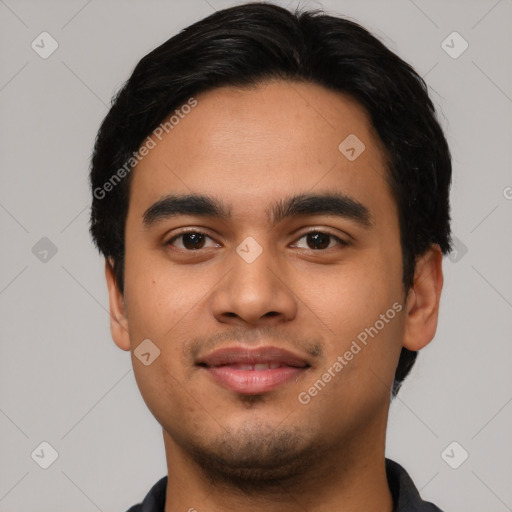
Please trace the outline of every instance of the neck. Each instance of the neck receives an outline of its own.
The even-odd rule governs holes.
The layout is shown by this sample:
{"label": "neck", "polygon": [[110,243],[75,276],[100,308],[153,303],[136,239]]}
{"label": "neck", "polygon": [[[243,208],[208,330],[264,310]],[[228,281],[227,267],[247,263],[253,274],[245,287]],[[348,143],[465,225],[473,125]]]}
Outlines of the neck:
{"label": "neck", "polygon": [[330,447],[326,453],[312,464],[305,464],[304,472],[278,484],[269,484],[250,489],[242,489],[222,480],[213,482],[200,465],[164,431],[164,440],[168,469],[168,480],[165,512],[210,512],[216,510],[227,512],[255,512],[263,509],[269,512],[287,512],[291,510],[300,510],[305,512],[365,510],[379,512],[393,512],[393,502],[386,476],[384,452],[387,416],[376,425],[370,426],[337,447]]}

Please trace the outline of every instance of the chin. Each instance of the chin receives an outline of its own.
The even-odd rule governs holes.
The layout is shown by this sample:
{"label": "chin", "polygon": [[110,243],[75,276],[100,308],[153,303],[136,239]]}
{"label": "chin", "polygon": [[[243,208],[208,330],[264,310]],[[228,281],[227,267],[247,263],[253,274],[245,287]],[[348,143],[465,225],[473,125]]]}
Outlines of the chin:
{"label": "chin", "polygon": [[207,436],[191,439],[182,447],[200,468],[209,481],[216,487],[226,487],[248,495],[254,492],[282,492],[283,488],[295,486],[305,477],[316,459],[323,457],[322,444],[303,428],[265,424],[261,421],[247,422],[239,428],[224,428],[219,436]]}

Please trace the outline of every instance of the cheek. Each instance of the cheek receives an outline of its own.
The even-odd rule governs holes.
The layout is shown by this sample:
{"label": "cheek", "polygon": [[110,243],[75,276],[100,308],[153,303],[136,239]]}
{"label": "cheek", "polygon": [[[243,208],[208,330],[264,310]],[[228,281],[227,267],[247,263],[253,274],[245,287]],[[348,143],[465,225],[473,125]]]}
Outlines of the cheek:
{"label": "cheek", "polygon": [[326,323],[325,328],[329,327],[336,333],[347,333],[354,334],[354,329],[361,329],[375,322],[395,301],[402,301],[400,263],[395,261],[389,264],[383,260],[378,250],[362,252],[360,257],[356,256],[337,266],[318,267],[313,273],[309,273],[308,277],[303,277],[304,273],[297,272],[294,290],[302,301],[307,305],[306,313]]}
{"label": "cheek", "polygon": [[[182,277],[178,279],[175,273],[169,272],[169,266],[165,269],[151,261],[146,261],[136,257],[126,261],[125,273],[126,277],[125,293],[130,341],[132,350],[132,363],[137,384],[148,407],[158,420],[163,404],[173,410],[177,408],[186,409],[188,403],[182,401],[184,376],[183,347],[187,335],[191,332],[189,316],[200,300],[201,294],[196,292]],[[149,365],[145,365],[137,356],[136,350],[140,343],[148,338],[154,344],[157,356]]]}
{"label": "cheek", "polygon": [[173,329],[180,329],[181,322],[186,321],[186,316],[194,307],[198,306],[207,288],[205,283],[200,280],[194,281],[189,274],[172,266],[162,257],[156,258],[141,253],[132,252],[132,257],[126,259],[125,268],[125,295],[127,307],[130,336],[136,338],[143,337],[162,341],[172,336]]}
{"label": "cheek", "polygon": [[182,378],[170,362],[171,358],[165,350],[151,365],[147,366],[143,365],[135,356],[132,356],[132,360],[135,378],[142,397],[148,408],[152,413],[160,424],[165,425],[168,419],[169,412],[175,411],[186,412],[189,407],[191,402],[190,398],[186,392],[184,392],[185,387],[182,381]]}
{"label": "cheek", "polygon": [[376,380],[369,370],[370,368],[386,382],[392,377],[400,350],[403,333],[403,300],[400,261],[385,260],[382,256],[382,252],[376,250],[367,252],[358,259],[351,260],[333,271],[333,267],[316,275],[315,279],[301,280],[299,295],[307,307],[303,309],[307,322],[314,322],[325,338],[325,362],[328,368],[341,356],[347,355],[347,362],[342,371],[344,386],[357,386],[355,381]]}

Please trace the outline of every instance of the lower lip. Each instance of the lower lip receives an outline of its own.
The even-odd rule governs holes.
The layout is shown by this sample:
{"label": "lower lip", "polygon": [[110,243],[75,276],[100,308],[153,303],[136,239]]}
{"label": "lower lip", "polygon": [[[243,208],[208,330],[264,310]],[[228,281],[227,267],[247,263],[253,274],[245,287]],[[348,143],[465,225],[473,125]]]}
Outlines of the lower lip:
{"label": "lower lip", "polygon": [[257,394],[270,391],[301,375],[308,367],[300,368],[288,366],[265,370],[241,370],[225,365],[227,366],[211,367],[205,368],[212,377],[215,380],[225,387],[239,393],[252,394]]}

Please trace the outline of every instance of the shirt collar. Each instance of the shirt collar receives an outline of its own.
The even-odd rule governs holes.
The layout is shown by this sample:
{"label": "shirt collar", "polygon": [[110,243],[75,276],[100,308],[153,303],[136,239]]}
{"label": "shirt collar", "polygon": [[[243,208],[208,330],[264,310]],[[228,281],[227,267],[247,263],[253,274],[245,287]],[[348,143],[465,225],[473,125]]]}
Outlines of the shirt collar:
{"label": "shirt collar", "polygon": [[[431,503],[422,500],[418,491],[412,480],[404,468],[399,464],[391,460],[386,458],[385,463],[387,478],[394,505],[393,512],[442,512],[438,507]],[[168,477],[164,476],[150,490],[141,504],[132,507],[126,512],[164,512],[165,506],[166,490]]]}
{"label": "shirt collar", "polygon": [[401,465],[390,459],[385,458],[385,464],[388,483],[393,499],[394,507],[392,512],[442,512],[438,507],[431,503],[422,500],[416,487],[408,473]]}

